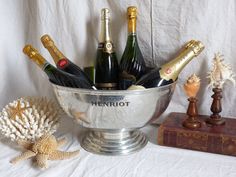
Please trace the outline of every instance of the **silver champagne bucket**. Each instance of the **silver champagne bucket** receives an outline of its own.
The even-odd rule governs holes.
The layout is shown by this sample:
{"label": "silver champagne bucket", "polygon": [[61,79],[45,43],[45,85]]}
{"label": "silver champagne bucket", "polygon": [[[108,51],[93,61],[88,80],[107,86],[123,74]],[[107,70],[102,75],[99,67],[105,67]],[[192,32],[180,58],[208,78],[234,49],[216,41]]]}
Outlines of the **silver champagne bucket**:
{"label": "silver champagne bucket", "polygon": [[93,90],[74,88],[65,87],[52,84],[58,101],[65,112],[71,117],[77,120],[80,125],[88,129],[88,131],[84,136],[80,145],[86,150],[93,153],[111,155],[119,155],[132,153],[144,147],[147,143],[147,138],[139,129],[152,121],[156,120],[166,109],[170,101],[175,88],[176,83],[160,87],[141,90],[114,90],[116,91]]}

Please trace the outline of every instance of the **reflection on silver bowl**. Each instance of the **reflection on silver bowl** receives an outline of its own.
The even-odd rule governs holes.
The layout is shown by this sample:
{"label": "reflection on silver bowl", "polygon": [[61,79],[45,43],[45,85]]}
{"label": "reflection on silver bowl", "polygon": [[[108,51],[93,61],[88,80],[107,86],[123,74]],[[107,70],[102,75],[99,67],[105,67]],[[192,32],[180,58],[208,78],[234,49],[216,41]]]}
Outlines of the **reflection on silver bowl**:
{"label": "reflection on silver bowl", "polygon": [[110,91],[92,90],[73,88],[64,87],[52,84],[57,98],[61,106],[66,113],[77,120],[79,124],[88,129],[89,131],[83,139],[81,146],[88,151],[100,154],[112,155],[127,154],[138,150],[145,146],[147,142],[145,135],[138,130],[140,128],[159,117],[166,109],[171,99],[176,83],[175,83],[161,87],[142,90],[122,90]]}

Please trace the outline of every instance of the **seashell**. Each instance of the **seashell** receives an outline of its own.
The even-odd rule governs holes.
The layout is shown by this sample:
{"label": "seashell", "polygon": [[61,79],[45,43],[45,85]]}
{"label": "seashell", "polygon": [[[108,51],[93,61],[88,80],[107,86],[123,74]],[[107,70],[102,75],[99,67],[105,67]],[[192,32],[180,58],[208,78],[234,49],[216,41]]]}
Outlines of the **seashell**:
{"label": "seashell", "polygon": [[46,133],[51,134],[55,132],[58,127],[59,123],[59,119],[62,113],[61,109],[57,104],[52,101],[45,98],[33,97],[27,97],[25,98],[21,98],[14,101],[5,106],[0,113],[0,131],[3,136],[9,138],[13,141],[23,140],[30,141],[34,141],[39,138]]}
{"label": "seashell", "polygon": [[214,88],[222,88],[224,84],[227,80],[231,81],[233,84],[234,86],[235,84],[235,74],[233,72],[231,67],[223,62],[224,61],[223,57],[224,56],[219,53],[216,53],[214,58],[213,61],[213,66],[212,70],[208,73],[207,79],[208,77],[210,79],[209,86],[212,86]]}
{"label": "seashell", "polygon": [[196,97],[197,94],[199,90],[200,86],[200,78],[198,77],[194,74],[189,77],[184,85],[184,89],[187,96],[190,97]]}
{"label": "seashell", "polygon": [[126,90],[144,90],[146,88],[140,85],[132,85]]}
{"label": "seashell", "polygon": [[72,109],[71,112],[74,117],[75,117],[78,122],[82,122],[86,124],[90,124],[90,123],[86,114],[86,112],[79,112],[75,110]]}
{"label": "seashell", "polygon": [[59,160],[68,159],[74,157],[79,154],[79,150],[68,152],[58,150],[58,148],[66,143],[66,139],[62,139],[58,140],[57,139],[56,137],[50,134],[44,134],[44,135],[34,142],[26,141],[25,140],[17,141],[18,145],[19,145],[25,149],[26,149],[26,151],[21,153],[22,154],[14,158],[10,161],[13,164],[19,163],[21,161],[34,157],[36,162],[37,166],[41,168],[47,168],[47,161],[50,160]]}

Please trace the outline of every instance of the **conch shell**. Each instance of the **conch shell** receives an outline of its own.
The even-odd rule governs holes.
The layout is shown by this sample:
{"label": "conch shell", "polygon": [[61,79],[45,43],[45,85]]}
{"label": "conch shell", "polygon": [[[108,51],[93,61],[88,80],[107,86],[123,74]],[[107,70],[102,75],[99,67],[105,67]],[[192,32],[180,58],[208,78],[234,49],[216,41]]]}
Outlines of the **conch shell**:
{"label": "conch shell", "polygon": [[194,74],[189,77],[184,85],[184,89],[187,96],[190,97],[196,97],[197,94],[199,90],[200,86],[200,78],[198,77]]}
{"label": "conch shell", "polygon": [[212,86],[214,88],[222,88],[224,83],[228,80],[231,81],[235,86],[235,74],[233,72],[231,67],[223,62],[224,61],[223,57],[224,56],[219,53],[216,53],[214,58],[213,61],[213,67],[211,71],[208,74],[207,78],[211,79],[210,80],[209,86]]}

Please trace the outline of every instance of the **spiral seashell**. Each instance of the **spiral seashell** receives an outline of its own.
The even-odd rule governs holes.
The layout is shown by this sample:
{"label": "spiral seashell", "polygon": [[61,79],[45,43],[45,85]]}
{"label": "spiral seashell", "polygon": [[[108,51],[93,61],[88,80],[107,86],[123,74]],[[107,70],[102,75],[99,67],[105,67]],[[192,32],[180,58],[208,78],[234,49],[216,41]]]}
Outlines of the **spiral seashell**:
{"label": "spiral seashell", "polygon": [[208,74],[207,78],[209,78],[210,82],[209,81],[209,86],[212,86],[214,88],[222,88],[224,84],[227,80],[230,81],[235,85],[235,75],[232,69],[229,65],[224,63],[223,54],[222,56],[219,52],[217,53],[216,53],[214,58],[213,59],[213,66],[212,70],[208,72]]}
{"label": "spiral seashell", "polygon": [[194,74],[189,77],[184,85],[184,89],[187,96],[190,97],[196,97],[197,94],[199,90],[200,86],[200,78],[198,77]]}
{"label": "spiral seashell", "polygon": [[5,106],[0,113],[0,131],[3,136],[9,138],[13,141],[23,140],[30,141],[34,141],[39,138],[46,133],[51,134],[55,132],[58,127],[59,123],[59,119],[62,113],[61,109],[57,104],[52,101],[45,98],[33,97],[28,97],[26,98],[21,98],[14,101]]}

